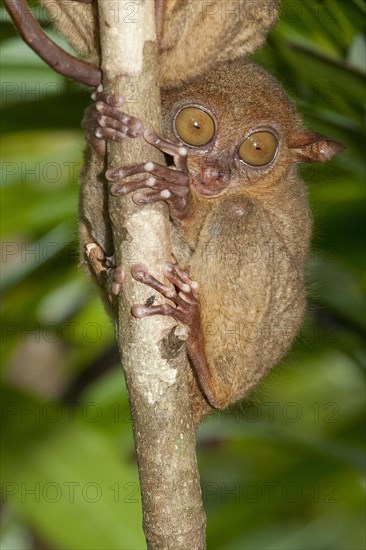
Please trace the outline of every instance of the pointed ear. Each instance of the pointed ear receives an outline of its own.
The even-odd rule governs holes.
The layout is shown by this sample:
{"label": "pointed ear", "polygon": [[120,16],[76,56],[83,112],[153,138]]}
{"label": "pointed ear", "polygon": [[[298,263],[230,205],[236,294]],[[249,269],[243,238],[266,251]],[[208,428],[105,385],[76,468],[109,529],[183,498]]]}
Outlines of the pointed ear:
{"label": "pointed ear", "polygon": [[294,135],[290,143],[289,147],[295,158],[296,162],[303,162],[307,163],[318,162],[325,162],[332,159],[337,154],[343,151],[346,148],[340,143],[327,138],[319,133],[305,132]]}

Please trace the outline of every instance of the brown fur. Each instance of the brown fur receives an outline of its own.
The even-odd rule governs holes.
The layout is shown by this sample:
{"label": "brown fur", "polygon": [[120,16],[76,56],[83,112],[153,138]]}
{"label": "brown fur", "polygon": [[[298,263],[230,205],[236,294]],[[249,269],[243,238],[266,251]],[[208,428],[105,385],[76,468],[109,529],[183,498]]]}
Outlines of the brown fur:
{"label": "brown fur", "polygon": [[[206,357],[222,407],[243,397],[287,351],[300,327],[305,309],[303,274],[304,262],[310,241],[311,221],[305,187],[296,174],[295,160],[289,147],[292,137],[302,132],[302,124],[292,105],[278,83],[262,69],[246,60],[239,60],[234,62],[219,64],[213,70],[181,87],[163,91],[164,131],[170,139],[176,139],[172,131],[174,115],[182,105],[190,102],[206,107],[216,116],[219,137],[212,149],[201,156],[193,150],[189,150],[188,165],[191,171],[204,164],[230,161],[248,130],[268,126],[277,130],[281,140],[279,157],[267,170],[231,166],[231,182],[221,197],[207,198],[193,191],[193,209],[190,217],[182,223],[183,239],[189,243],[193,253],[189,261],[192,277],[199,282],[199,286]],[[195,414],[199,417],[207,412],[207,401],[202,397],[200,405],[196,399]]]}
{"label": "brown fur", "polygon": [[[175,113],[184,105],[191,103],[210,109],[216,120],[218,138],[207,150],[188,149],[188,167],[191,174],[210,164],[221,166],[230,172],[230,182],[222,195],[210,198],[202,196],[191,186],[193,204],[189,217],[172,226],[173,251],[181,265],[190,265],[192,278],[198,280],[205,351],[219,407],[223,407],[243,397],[288,350],[301,325],[305,309],[303,270],[311,233],[311,220],[305,187],[297,175],[296,165],[299,148],[293,150],[293,143],[299,144],[299,136],[305,135],[300,118],[278,82],[262,69],[245,59],[219,64],[205,74],[177,87],[162,89],[164,134],[173,141],[177,140],[173,129]],[[84,173],[81,207],[85,227],[90,227],[87,236],[81,234],[81,249],[94,240],[110,253],[109,232],[102,205],[106,197],[101,175],[96,185],[96,174],[104,172],[103,162],[92,157]],[[266,168],[255,169],[234,161],[236,151],[248,131],[264,127],[275,128],[280,140],[279,153],[275,161]],[[197,423],[211,408],[192,371],[190,378],[192,407]]]}
{"label": "brown fur", "polygon": [[[246,19],[225,18],[216,11],[214,16],[202,15],[203,3],[192,0],[167,0],[163,7],[163,24],[158,26],[161,34],[160,47],[161,73],[164,86],[162,90],[163,123],[165,136],[176,142],[173,119],[180,108],[186,104],[202,105],[214,115],[217,127],[217,139],[205,149],[189,149],[188,164],[191,180],[209,165],[217,166],[228,175],[229,183],[221,195],[209,198],[199,194],[191,182],[192,208],[188,217],[181,222],[172,224],[172,249],[181,265],[190,266],[192,278],[199,282],[204,349],[217,404],[222,407],[245,396],[281,358],[289,348],[301,325],[305,309],[303,271],[311,233],[311,219],[304,185],[297,175],[296,162],[313,162],[327,160],[340,150],[340,146],[318,135],[304,132],[300,118],[278,82],[262,69],[245,59],[236,59],[245,53],[252,52],[262,41],[266,31],[276,18],[277,0],[261,3],[244,0],[236,2],[246,13]],[[107,192],[104,161],[90,150],[82,176],[80,209],[81,227],[80,236],[81,252],[85,260],[85,245],[95,241],[109,256],[113,252],[110,229],[106,214]],[[265,168],[251,168],[237,160],[237,150],[249,130],[268,128],[274,129],[279,138],[279,152],[275,160]],[[71,2],[62,1],[63,9],[67,13],[56,23],[78,50],[87,56],[91,55],[95,38],[95,30],[81,39],[74,36],[77,23],[67,15]],[[191,403],[196,423],[212,408],[200,386],[193,368],[190,373]],[[80,13],[88,11],[87,24],[92,20],[92,6],[79,5]],[[229,6],[232,2],[217,2],[221,6]],[[55,0],[41,0],[47,6]]]}
{"label": "brown fur", "polygon": [[[158,29],[162,85],[174,85],[201,74],[218,61],[224,61],[237,58],[252,52],[263,43],[266,33],[276,20],[279,0],[267,0],[259,2],[255,0],[216,0],[208,2],[197,0],[156,0],[158,22]],[[87,59],[98,64],[98,30],[96,5],[80,3],[74,0],[40,0],[57,29],[70,43],[77,52]],[[134,19],[139,14],[128,11],[120,15]]]}

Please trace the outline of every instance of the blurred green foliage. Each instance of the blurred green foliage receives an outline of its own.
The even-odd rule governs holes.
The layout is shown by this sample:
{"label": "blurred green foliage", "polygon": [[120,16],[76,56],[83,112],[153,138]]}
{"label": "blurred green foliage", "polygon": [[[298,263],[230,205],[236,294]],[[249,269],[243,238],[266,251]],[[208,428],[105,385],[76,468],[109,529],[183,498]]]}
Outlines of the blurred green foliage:
{"label": "blurred green foliage", "polygon": [[[2,306],[2,472],[2,550],[55,549],[144,549],[141,525],[141,509],[129,414],[122,376],[114,346],[112,328],[96,295],[78,267],[77,238],[78,176],[82,162],[83,138],[79,123],[90,92],[52,72],[22,43],[2,10],[2,196],[2,287],[6,292]],[[364,515],[364,353],[363,340],[365,327],[363,230],[365,194],[363,113],[365,94],[365,41],[362,35],[365,7],[361,0],[282,0],[281,18],[266,44],[254,58],[278,77],[295,101],[308,127],[342,142],[348,149],[329,164],[300,167],[307,184],[315,221],[313,247],[308,264],[309,311],[304,328],[292,351],[250,398],[227,411],[211,416],[198,433],[198,450],[205,506],[208,516],[208,548],[222,550],[360,550],[365,547]]]}

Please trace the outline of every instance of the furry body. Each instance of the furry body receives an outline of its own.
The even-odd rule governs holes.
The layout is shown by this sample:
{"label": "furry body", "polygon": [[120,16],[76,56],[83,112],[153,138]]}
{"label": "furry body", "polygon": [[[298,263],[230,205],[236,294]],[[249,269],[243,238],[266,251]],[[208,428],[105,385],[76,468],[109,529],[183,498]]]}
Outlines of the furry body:
{"label": "furry body", "polygon": [[[278,82],[262,69],[243,57],[262,43],[265,33],[276,18],[277,0],[261,3],[245,0],[235,3],[246,17],[223,17],[223,11],[202,12],[203,3],[187,0],[168,0],[157,4],[162,90],[163,136],[177,143],[176,117],[182,108],[193,105],[208,112],[215,122],[215,136],[203,147],[188,147],[187,161],[190,208],[181,219],[172,218],[172,251],[183,268],[190,266],[190,277],[199,284],[200,327],[186,344],[192,367],[190,375],[192,409],[197,422],[213,407],[223,407],[244,397],[286,353],[300,328],[305,311],[304,266],[311,234],[311,220],[305,187],[297,174],[297,162],[314,162],[328,160],[342,149],[340,145],[317,134],[306,132],[299,116]],[[107,168],[105,160],[89,148],[82,176],[80,208],[80,234],[81,254],[87,263],[86,245],[97,243],[107,257],[114,254],[107,212],[108,185],[104,175]],[[86,12],[86,21],[94,31],[88,35],[77,30],[78,20],[70,20],[69,2],[62,0],[64,11],[57,24],[78,50],[90,58],[98,56],[94,46],[96,31],[92,5],[71,5],[81,15]],[[276,156],[265,166],[250,166],[238,157],[239,146],[254,131],[269,131],[276,136],[278,145]],[[221,10],[229,8],[230,2],[207,3]],[[200,37],[200,48],[192,38],[193,34]],[[211,186],[215,190],[208,195],[206,190]],[[50,0],[42,0],[50,8]]]}

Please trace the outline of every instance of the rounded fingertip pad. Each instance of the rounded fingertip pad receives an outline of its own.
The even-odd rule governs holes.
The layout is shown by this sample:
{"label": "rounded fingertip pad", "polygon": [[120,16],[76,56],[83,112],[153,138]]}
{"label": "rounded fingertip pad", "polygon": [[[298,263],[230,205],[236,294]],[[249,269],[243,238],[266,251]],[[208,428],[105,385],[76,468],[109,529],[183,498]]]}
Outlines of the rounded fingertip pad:
{"label": "rounded fingertip pad", "polygon": [[146,274],[147,272],[148,274],[148,269],[146,265],[141,263],[137,263],[139,264],[134,264],[131,268],[131,273],[134,279],[138,281],[143,281]]}
{"label": "rounded fingertip pad", "polygon": [[149,309],[145,306],[139,304],[135,304],[137,305],[132,306],[131,311],[132,315],[137,318],[142,318],[146,316],[146,310]]}
{"label": "rounded fingertip pad", "polygon": [[134,203],[139,205],[146,204],[149,202],[148,199],[148,195],[144,195],[146,194],[139,192],[137,192],[133,194],[132,199]]}
{"label": "rounded fingertip pad", "polygon": [[188,294],[192,290],[190,285],[186,283],[185,283],[181,285],[181,290],[186,293]]}
{"label": "rounded fingertip pad", "polygon": [[103,114],[102,116],[98,118],[98,124],[102,127],[106,127],[106,118]]}
{"label": "rounded fingertip pad", "polygon": [[122,289],[122,285],[116,282],[112,282],[111,287],[111,291],[113,295],[118,296],[120,293]]}
{"label": "rounded fingertip pad", "polygon": [[132,117],[129,120],[128,124],[130,133],[133,137],[138,137],[143,135],[144,131],[144,129],[142,121],[136,118]]}
{"label": "rounded fingertip pad", "polygon": [[145,129],[143,133],[143,136],[146,141],[151,144],[156,144],[159,142],[159,138],[155,132],[151,130],[147,129]]}
{"label": "rounded fingertip pad", "polygon": [[156,183],[156,179],[155,178],[151,176],[146,179],[146,185],[149,187],[154,187]]}
{"label": "rounded fingertip pad", "polygon": [[164,275],[165,274],[171,274],[172,270],[173,270],[174,266],[171,262],[165,262],[162,267]]}
{"label": "rounded fingertip pad", "polygon": [[126,276],[126,273],[124,268],[122,267],[118,267],[114,269],[113,276],[114,282],[115,282],[119,284],[123,284],[125,280]]}
{"label": "rounded fingertip pad", "polygon": [[118,185],[120,184],[115,184],[110,187],[110,193],[114,196],[122,196],[126,194],[126,187],[122,186]]}
{"label": "rounded fingertip pad", "polygon": [[199,286],[198,282],[196,281],[191,280],[190,285],[193,290],[198,290]]}
{"label": "rounded fingertip pad", "polygon": [[122,106],[125,102],[125,98],[122,96],[115,95],[111,95],[110,98],[110,104],[114,106],[118,107]]}
{"label": "rounded fingertip pad", "polygon": [[121,170],[117,170],[114,168],[110,168],[112,169],[108,169],[105,173],[105,176],[108,181],[114,181],[117,179],[122,179],[123,175],[121,174]]}

